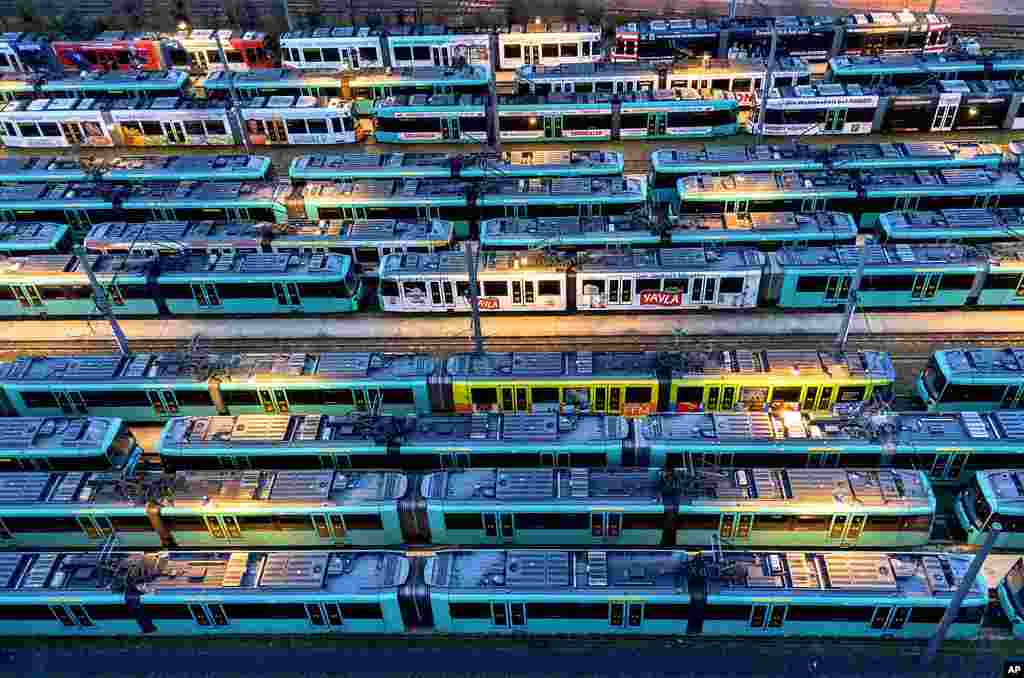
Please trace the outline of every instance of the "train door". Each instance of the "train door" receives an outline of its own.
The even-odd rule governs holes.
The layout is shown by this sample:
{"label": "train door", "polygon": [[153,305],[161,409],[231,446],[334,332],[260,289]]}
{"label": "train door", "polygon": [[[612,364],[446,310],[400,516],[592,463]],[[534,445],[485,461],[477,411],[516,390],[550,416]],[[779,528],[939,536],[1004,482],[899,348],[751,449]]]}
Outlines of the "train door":
{"label": "train door", "polygon": [[919,300],[925,300],[934,298],[941,283],[942,273],[921,273],[923,274],[915,274],[911,293],[912,299]]}
{"label": "train door", "polygon": [[84,143],[85,137],[80,123],[76,122],[60,122],[60,128],[64,137],[70,145],[80,145]]}
{"label": "train door", "polygon": [[849,296],[850,287],[852,282],[852,276],[842,275],[844,276],[829,276],[827,281],[825,293],[825,299],[829,301],[845,301]]}
{"label": "train door", "polygon": [[251,469],[250,457],[243,455],[222,455],[218,457],[219,468],[235,470],[241,469]]}
{"label": "train door", "polygon": [[486,536],[504,541],[512,541],[515,536],[514,515],[511,513],[504,512],[498,513],[485,512],[483,515],[483,523]]}
{"label": "train door", "polygon": [[908,197],[897,197],[894,201],[893,209],[901,211],[904,210],[912,211],[918,209],[919,201],[919,197],[906,196]]}
{"label": "train door", "polygon": [[204,50],[200,49],[195,51],[189,52],[193,69],[199,72],[205,73],[209,71],[209,61]]}
{"label": "train door", "polygon": [[873,612],[870,624],[870,628],[877,631],[894,630],[898,630],[903,628],[910,614],[910,607],[904,607],[876,606]]}
{"label": "train door", "polygon": [[285,389],[263,388],[258,388],[257,393],[261,406],[266,414],[286,414],[290,411],[289,401]]}
{"label": "train door", "polygon": [[286,127],[284,120],[276,117],[268,120],[264,121],[267,136],[270,142],[282,144],[287,143],[288,139]]}
{"label": "train door", "polygon": [[866,516],[862,514],[837,514],[833,516],[826,542],[829,545],[837,545],[843,547],[855,545],[861,536],[865,524]]}
{"label": "train door", "polygon": [[808,212],[823,211],[825,207],[827,200],[823,198],[806,198],[801,200],[801,211]]}
{"label": "train door", "polygon": [[164,135],[170,144],[183,144],[187,143],[187,139],[183,122],[169,122],[165,121],[161,123]]}
{"label": "train door", "polygon": [[929,473],[931,478],[944,480],[958,480],[962,473],[970,456],[970,451],[953,450],[947,451],[937,452],[933,460]]}
{"label": "train door", "polygon": [[[1019,387],[1011,385],[1006,389],[999,408],[1008,409],[1014,407],[1014,403],[1020,395],[1020,392],[1023,387]],[[1024,406],[1024,399],[1016,403],[1018,408]]]}
{"label": "train door", "polygon": [[544,117],[545,138],[561,138],[563,133],[562,128],[562,115],[557,115]]}
{"label": "train door", "polygon": [[813,449],[808,452],[807,463],[807,467],[814,468],[838,468],[839,453],[838,450],[830,449]]}
{"label": "train door", "polygon": [[[605,281],[607,286],[607,304],[610,306],[631,306],[633,303],[633,280],[628,278],[616,279],[612,278]],[[590,302],[600,304],[600,293],[594,293]]]}
{"label": "train door", "polygon": [[450,64],[449,46],[443,44],[442,46],[432,47],[432,58],[434,66],[447,68]]}
{"label": "train door", "polygon": [[164,391],[147,391],[146,394],[154,413],[160,416],[171,416],[178,413],[179,405],[175,393],[169,390]]}
{"label": "train door", "polygon": [[199,308],[218,308],[222,305],[222,301],[214,283],[191,283],[190,285],[194,300]]}
{"label": "train door", "polygon": [[745,213],[749,212],[749,200],[728,200],[724,202],[724,212],[729,213]]}
{"label": "train door", "polygon": [[457,140],[461,138],[461,125],[459,117],[441,118],[442,134],[444,139],[450,139]]}
{"label": "train door", "polygon": [[350,56],[351,68],[354,70],[360,70],[359,52],[359,48],[353,48],[350,50],[345,50]]}
{"label": "train door", "polygon": [[57,391],[52,394],[64,414],[86,414],[88,410],[87,406],[80,392],[76,391]]}
{"label": "train door", "polygon": [[723,514],[720,521],[720,536],[723,538],[729,538],[733,544],[747,544],[750,542],[754,519],[754,514],[744,513],[742,514]]}
{"label": "train door", "polygon": [[994,208],[998,206],[999,198],[998,194],[994,196],[990,195],[978,195],[974,197],[973,206],[975,208],[981,209],[990,208]]}
{"label": "train door", "polygon": [[280,283],[276,282],[272,284],[276,303],[279,307],[296,308],[300,307],[302,302],[297,284],[293,283]]}
{"label": "train door", "polygon": [[38,289],[35,285],[12,285],[8,287],[21,307],[25,308],[42,307],[44,304]]}
{"label": "train door", "polygon": [[529,45],[525,47],[524,52],[526,64],[541,65],[540,49],[540,45]]}
{"label": "train door", "polygon": [[530,413],[528,394],[528,387],[524,386],[513,386],[509,385],[500,387],[501,405],[501,410],[506,413]]}
{"label": "train door", "polygon": [[613,542],[618,540],[621,536],[623,518],[623,514],[619,512],[592,512],[590,519],[592,538],[601,540],[605,542]]}
{"label": "train door", "polygon": [[931,127],[931,131],[950,131],[954,124],[958,110],[960,101],[959,95],[955,95],[951,97],[944,95],[940,95],[940,101],[935,112]]}
{"label": "train door", "polygon": [[767,604],[755,603],[752,607],[749,623],[750,628],[763,629],[779,629],[783,627],[788,610],[788,604]]}
{"label": "train door", "polygon": [[667,114],[663,112],[648,113],[648,136],[663,136],[667,135]]}
{"label": "train door", "polygon": [[108,538],[113,532],[112,525],[109,518],[102,516],[84,516],[78,516],[77,521],[82,530],[89,539],[94,540],[99,540]]}
{"label": "train door", "polygon": [[471,465],[471,460],[470,453],[466,452],[441,452],[439,455],[440,468],[469,468]]}
{"label": "train door", "polygon": [[844,108],[832,108],[826,110],[824,129],[825,132],[839,133],[843,132],[848,110]]}
{"label": "train door", "polygon": [[718,279],[714,278],[695,277],[691,279],[690,290],[690,303],[706,305],[714,303],[716,298]]}
{"label": "train door", "polygon": [[237,520],[234,516],[225,516],[205,515],[203,519],[209,534],[216,539],[230,542],[241,538],[240,526]]}
{"label": "train door", "polygon": [[563,468],[571,466],[570,454],[566,452],[555,451],[549,450],[541,451],[541,465],[546,467]]}

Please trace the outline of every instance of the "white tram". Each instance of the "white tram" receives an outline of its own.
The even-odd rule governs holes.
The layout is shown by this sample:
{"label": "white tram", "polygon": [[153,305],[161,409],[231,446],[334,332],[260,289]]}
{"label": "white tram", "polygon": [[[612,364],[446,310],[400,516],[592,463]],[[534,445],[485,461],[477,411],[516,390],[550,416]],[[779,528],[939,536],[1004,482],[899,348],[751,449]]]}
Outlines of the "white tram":
{"label": "white tram", "polygon": [[111,130],[98,100],[88,99],[43,99],[14,101],[0,105],[0,139],[4,146],[12,148],[46,148],[79,146],[92,147],[110,147],[115,145]]}
{"label": "white tram", "polygon": [[351,103],[335,98],[319,98],[311,96],[289,96],[258,97],[245,103],[241,111],[247,137],[250,143],[257,146],[308,144],[348,144],[357,142],[356,123],[351,110]]}
{"label": "white tram", "polygon": [[280,40],[282,63],[285,68],[340,71],[355,71],[371,68],[382,68],[386,66],[383,38],[378,32],[366,27],[343,26],[318,28],[313,30],[288,32],[282,35]]}
{"label": "white tram", "polygon": [[523,25],[513,24],[508,31],[498,33],[498,63],[500,69],[510,70],[529,65],[554,66],[569,63],[596,63],[602,59],[601,29],[584,24],[534,24]]}

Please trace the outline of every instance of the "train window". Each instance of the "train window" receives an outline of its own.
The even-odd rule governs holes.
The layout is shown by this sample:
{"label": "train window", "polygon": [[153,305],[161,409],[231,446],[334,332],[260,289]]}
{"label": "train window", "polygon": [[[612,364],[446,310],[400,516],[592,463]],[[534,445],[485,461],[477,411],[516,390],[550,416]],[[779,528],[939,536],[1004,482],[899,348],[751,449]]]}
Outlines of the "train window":
{"label": "train window", "polygon": [[23,137],[38,137],[42,135],[35,123],[17,123],[20,134]]}
{"label": "train window", "polygon": [[240,63],[244,63],[244,60],[242,52],[237,50],[226,51],[226,55],[228,63],[232,63],[236,64]]}
{"label": "train window", "polygon": [[235,519],[241,525],[241,529],[246,532],[256,531],[265,532],[277,531],[277,526],[273,515],[249,515],[247,516],[239,516]]}
{"label": "train window", "polygon": [[719,282],[719,293],[735,294],[742,293],[744,284],[744,279],[740,277],[722,277]]}
{"label": "train window", "polygon": [[788,611],[787,618],[789,622],[805,621],[810,622],[833,621],[837,622],[844,621],[865,623],[871,619],[874,611],[873,607],[836,606],[818,605],[790,605]]}
{"label": "train window", "polygon": [[677,292],[685,294],[687,291],[689,282],[687,278],[668,278],[664,280],[663,290],[667,292]]}
{"label": "train window", "polygon": [[807,293],[820,293],[825,291],[827,286],[828,280],[828,276],[800,276],[797,281],[796,291]]}
{"label": "train window", "polygon": [[559,52],[558,45],[554,44],[543,44],[541,48],[542,58],[558,58]]}
{"label": "train window", "polygon": [[656,292],[661,290],[661,281],[658,279],[638,279],[636,282],[636,293],[649,292]]}
{"label": "train window", "polygon": [[665,520],[663,515],[658,513],[625,513],[622,517],[622,530],[660,530],[664,527]]}
{"label": "train window", "polygon": [[705,618],[711,620],[734,620],[747,622],[751,617],[751,605],[730,605],[708,604],[705,608]]}
{"label": "train window", "polygon": [[564,58],[569,57],[575,57],[579,56],[579,46],[575,43],[564,43],[560,45],[560,56]]}
{"label": "train window", "polygon": [[378,603],[340,603],[341,613],[346,619],[380,619],[383,617],[381,608]]}
{"label": "train window", "polygon": [[720,519],[718,515],[702,515],[693,514],[689,515],[681,515],[676,518],[676,530],[718,530]]}
{"label": "train window", "polygon": [[206,129],[208,134],[213,134],[222,135],[226,134],[226,129],[222,120],[207,120],[205,123]]}
{"label": "train window", "polygon": [[140,121],[143,134],[149,136],[161,136],[163,133],[163,127],[159,121]]}
{"label": "train window", "polygon": [[792,521],[790,516],[777,514],[773,515],[769,514],[758,514],[756,518],[756,524],[759,531],[789,531]]}
{"label": "train window", "polygon": [[902,519],[897,516],[871,516],[868,521],[866,531],[881,532],[891,532],[900,531],[902,527],[901,523]]}
{"label": "train window", "polygon": [[309,134],[326,134],[328,131],[327,121],[320,119],[310,119],[306,121],[308,128]]}
{"label": "train window", "polygon": [[180,405],[189,406],[213,406],[213,402],[209,392],[205,390],[178,390],[174,392],[175,397]]}
{"label": "train window", "polygon": [[360,47],[358,50],[360,60],[366,62],[375,62],[379,60],[377,47]]}
{"label": "train window", "polygon": [[509,293],[509,289],[508,282],[504,281],[483,281],[483,294],[486,296],[498,296],[507,297]]}
{"label": "train window", "polygon": [[225,405],[229,406],[256,406],[261,405],[255,390],[223,390],[222,395]]}
{"label": "train window", "polygon": [[628,404],[645,404],[650,402],[652,397],[652,387],[627,387],[625,390],[625,402]]}
{"label": "train window", "polygon": [[685,604],[659,603],[645,603],[644,608],[644,616],[649,620],[655,619],[662,620],[685,620],[689,618],[689,606]]}
{"label": "train window", "polygon": [[153,532],[153,527],[147,516],[114,516],[109,519],[113,527],[116,532]]}
{"label": "train window", "polygon": [[559,403],[560,401],[559,389],[557,387],[553,388],[542,388],[534,387],[532,390],[532,401],[535,405],[540,404],[546,404]]}
{"label": "train window", "polygon": [[942,394],[942,402],[998,402],[1002,400],[1006,387],[1005,385],[961,384],[949,383]]}
{"label": "train window", "polygon": [[[332,131],[336,134],[340,134],[344,132],[344,127],[343,122],[341,118],[332,118],[331,121],[331,125]],[[351,127],[351,121],[350,124]]]}
{"label": "train window", "polygon": [[605,281],[602,279],[584,279],[581,288],[584,294],[603,294],[605,289]]}
{"label": "train window", "polygon": [[517,44],[505,44],[503,50],[504,59],[520,59],[522,56],[521,46]]}
{"label": "train window", "polygon": [[422,305],[426,304],[428,299],[427,295],[426,282],[407,281],[402,284],[404,298],[407,303],[418,305]]}
{"label": "train window", "polygon": [[[483,525],[482,518],[480,513],[445,513],[443,517],[445,528],[449,530],[483,530]],[[520,522],[520,514],[516,516],[517,522]],[[525,529],[525,526],[520,525],[521,529]]]}
{"label": "train window", "polygon": [[959,611],[957,616],[954,620],[954,623],[962,623],[977,624],[981,623],[984,618],[986,608],[983,606],[962,606]]}
{"label": "train window", "polygon": [[703,396],[704,390],[702,386],[682,386],[677,388],[676,393],[676,403],[683,403],[699,404],[703,402]]}
{"label": "train window", "polygon": [[27,408],[54,408],[59,406],[53,394],[46,391],[21,391],[19,394]]}
{"label": "train window", "polygon": [[271,604],[247,603],[225,604],[221,606],[229,618],[234,619],[306,619],[305,607],[300,603],[291,603],[275,602]]}
{"label": "train window", "polygon": [[412,60],[412,51],[411,47],[405,46],[395,46],[393,49],[393,53],[396,61],[407,61]]}
{"label": "train window", "polygon": [[521,512],[515,514],[515,524],[519,530],[544,529],[577,530],[583,530],[587,529],[589,519],[586,513],[529,513]]}
{"label": "train window", "polygon": [[823,532],[827,530],[829,520],[827,516],[800,515],[795,517],[792,521],[790,528],[793,531],[805,532],[818,531]]}
{"label": "train window", "polygon": [[307,63],[317,63],[322,61],[321,51],[317,48],[306,48],[302,50],[303,56],[303,60]]}
{"label": "train window", "polygon": [[582,41],[582,57],[591,57],[591,45],[590,41]]}
{"label": "train window", "polygon": [[370,513],[364,514],[345,514],[344,518],[345,524],[349,530],[382,530],[384,526],[380,514]]}
{"label": "train window", "polygon": [[340,62],[340,52],[338,48],[326,47],[322,49],[322,60],[326,62]]}
{"label": "train window", "polygon": [[[449,614],[452,619],[491,619],[491,606],[486,603],[464,602],[451,602],[449,605]],[[528,605],[530,616],[537,616],[532,611],[532,605]]]}
{"label": "train window", "polygon": [[603,620],[608,618],[608,605],[603,603],[542,602],[526,603],[526,611],[529,618],[540,619],[596,619]]}
{"label": "train window", "polygon": [[390,389],[381,389],[382,403],[386,405],[405,404],[415,404],[414,391],[410,388],[392,388]]}
{"label": "train window", "polygon": [[56,123],[44,122],[40,122],[39,126],[42,136],[57,137],[61,136],[58,125]]}
{"label": "train window", "polygon": [[287,119],[286,124],[287,130],[289,134],[304,134],[307,132],[306,121],[302,119]]}
{"label": "train window", "polygon": [[496,388],[485,388],[479,387],[471,389],[471,397],[473,405],[482,406],[492,406],[498,403],[498,396]]}
{"label": "train window", "polygon": [[851,386],[845,386],[838,389],[837,402],[854,402],[863,400],[866,392],[866,387],[860,386],[855,387]]}
{"label": "train window", "polygon": [[800,401],[802,389],[801,387],[787,387],[783,388],[777,387],[772,390],[771,400],[776,401],[781,401],[787,403],[795,403]]}
{"label": "train window", "polygon": [[380,283],[380,295],[388,297],[396,297],[399,295],[397,282],[390,280],[382,280]]}

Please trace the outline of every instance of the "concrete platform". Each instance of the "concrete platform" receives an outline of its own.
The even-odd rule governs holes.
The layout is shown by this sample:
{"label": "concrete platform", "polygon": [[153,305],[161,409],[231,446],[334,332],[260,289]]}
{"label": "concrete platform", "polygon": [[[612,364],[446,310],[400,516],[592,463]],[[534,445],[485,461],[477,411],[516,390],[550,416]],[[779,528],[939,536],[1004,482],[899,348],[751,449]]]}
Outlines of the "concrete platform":
{"label": "concrete platform", "polygon": [[[842,325],[842,313],[806,313],[738,312],[734,313],[559,316],[527,315],[484,317],[481,323],[484,337],[504,340],[519,339],[592,338],[596,339],[689,337],[704,339],[759,336],[832,339]],[[254,318],[211,318],[124,320],[120,324],[129,340],[154,341],[186,341],[198,334],[209,340],[268,340],[287,339],[390,340],[413,339],[449,341],[471,337],[471,322],[469,316],[403,316],[374,314],[336,317]],[[1024,310],[1000,311],[955,311],[860,313],[853,320],[850,339],[886,339],[903,335],[926,337],[933,340],[987,338],[1013,340],[1024,337]],[[103,320],[82,321],[9,321],[1,346],[12,349],[25,344],[91,342],[112,339],[111,327]]]}

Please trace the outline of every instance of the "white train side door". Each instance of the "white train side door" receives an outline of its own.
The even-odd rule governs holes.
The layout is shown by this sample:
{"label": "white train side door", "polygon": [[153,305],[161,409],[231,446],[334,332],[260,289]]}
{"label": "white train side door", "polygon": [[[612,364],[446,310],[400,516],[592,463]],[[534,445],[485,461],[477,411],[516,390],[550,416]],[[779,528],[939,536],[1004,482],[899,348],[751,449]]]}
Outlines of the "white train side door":
{"label": "white train side door", "polygon": [[941,94],[932,124],[931,131],[950,131],[954,124],[960,103],[961,94],[955,93],[953,94]]}

